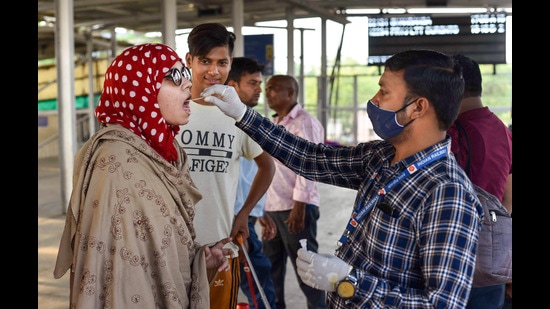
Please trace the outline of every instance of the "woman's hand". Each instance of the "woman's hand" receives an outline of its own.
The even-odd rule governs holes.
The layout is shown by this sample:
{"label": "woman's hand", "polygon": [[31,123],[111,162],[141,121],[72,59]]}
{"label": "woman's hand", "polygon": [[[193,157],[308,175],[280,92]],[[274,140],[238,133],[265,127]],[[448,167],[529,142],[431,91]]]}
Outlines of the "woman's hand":
{"label": "woman's hand", "polygon": [[217,268],[217,271],[229,271],[230,267],[227,256],[233,258],[233,251],[229,248],[223,248],[225,244],[226,244],[232,241],[232,237],[228,237],[223,239],[219,241],[214,245],[210,247],[206,245],[205,251],[206,265],[207,269],[213,268]]}

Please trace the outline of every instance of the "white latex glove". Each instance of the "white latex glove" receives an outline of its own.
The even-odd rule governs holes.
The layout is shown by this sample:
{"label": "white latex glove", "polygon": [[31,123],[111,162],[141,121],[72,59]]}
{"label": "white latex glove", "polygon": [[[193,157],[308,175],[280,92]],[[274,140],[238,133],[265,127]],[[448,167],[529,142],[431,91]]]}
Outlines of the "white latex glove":
{"label": "white latex glove", "polygon": [[246,110],[247,106],[243,103],[241,101],[234,87],[220,84],[216,84],[209,87],[202,91],[201,96],[204,97],[204,101],[214,104],[225,114],[230,117],[237,121],[241,120]]}
{"label": "white latex glove", "polygon": [[335,291],[336,283],[344,279],[348,275],[352,268],[352,267],[341,259],[331,254],[320,254],[300,248],[297,252],[297,259],[296,261],[298,273],[302,281],[308,285],[314,288],[327,291]]}

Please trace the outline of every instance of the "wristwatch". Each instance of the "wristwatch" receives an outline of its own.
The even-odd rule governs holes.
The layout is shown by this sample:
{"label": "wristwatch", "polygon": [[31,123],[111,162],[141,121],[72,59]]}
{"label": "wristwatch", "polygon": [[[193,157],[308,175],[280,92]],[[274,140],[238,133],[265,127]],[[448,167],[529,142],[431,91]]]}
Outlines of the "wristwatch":
{"label": "wristwatch", "polygon": [[358,281],[357,277],[357,273],[355,268],[352,268],[347,276],[342,280],[337,283],[336,287],[336,291],[339,296],[344,299],[348,299],[353,297],[355,295]]}

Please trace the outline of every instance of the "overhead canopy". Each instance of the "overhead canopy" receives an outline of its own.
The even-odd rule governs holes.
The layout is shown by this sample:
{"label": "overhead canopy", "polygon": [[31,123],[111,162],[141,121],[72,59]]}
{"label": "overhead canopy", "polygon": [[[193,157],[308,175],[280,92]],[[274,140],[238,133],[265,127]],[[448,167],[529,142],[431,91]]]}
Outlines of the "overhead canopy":
{"label": "overhead canopy", "polygon": [[[513,0],[357,0],[243,0],[243,26],[254,26],[257,22],[287,19],[287,12],[291,9],[294,18],[322,17],[343,24],[348,23],[346,10],[355,9],[424,8],[428,7],[461,8],[477,7],[498,8],[506,7],[511,8]],[[90,34],[96,50],[109,50],[111,45],[108,39],[101,37],[100,33],[117,27],[121,27],[139,32],[154,32],[162,30],[162,10],[163,0],[73,0],[74,14],[75,43],[74,55],[85,55],[87,51],[87,39],[86,35]],[[191,28],[201,23],[210,22],[219,22],[228,26],[232,26],[232,16],[233,0],[171,0],[176,2],[177,12],[177,29]],[[55,9],[54,0],[38,0],[38,60],[55,58]],[[124,41],[118,44],[124,47]]]}

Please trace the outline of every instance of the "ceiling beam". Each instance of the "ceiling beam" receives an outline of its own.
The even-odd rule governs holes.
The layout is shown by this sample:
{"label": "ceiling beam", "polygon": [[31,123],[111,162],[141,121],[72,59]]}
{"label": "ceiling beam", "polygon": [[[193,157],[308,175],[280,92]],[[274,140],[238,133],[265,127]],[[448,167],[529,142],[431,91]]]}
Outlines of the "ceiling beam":
{"label": "ceiling beam", "polygon": [[320,16],[319,17],[335,21],[336,22],[342,24],[347,24],[351,22],[346,18],[343,16],[336,15],[329,12],[316,6],[314,6],[302,0],[283,0],[286,2],[302,9],[316,14]]}

